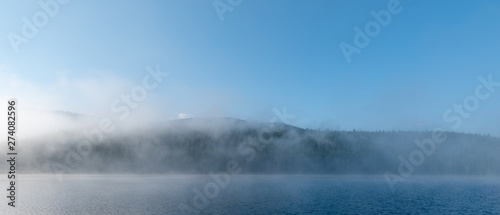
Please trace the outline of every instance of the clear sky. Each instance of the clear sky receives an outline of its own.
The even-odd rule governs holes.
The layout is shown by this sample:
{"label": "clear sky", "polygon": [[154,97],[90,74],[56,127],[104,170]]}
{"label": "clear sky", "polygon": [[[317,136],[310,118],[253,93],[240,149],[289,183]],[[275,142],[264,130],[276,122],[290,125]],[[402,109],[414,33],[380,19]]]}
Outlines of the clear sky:
{"label": "clear sky", "polygon": [[[287,108],[288,113],[296,116],[289,122],[300,127],[351,130],[429,130],[440,127],[450,131],[454,124],[443,120],[443,114],[475,93],[479,76],[500,81],[500,2],[492,0],[476,1],[438,1],[402,0],[398,3],[390,0],[369,1],[244,0],[237,6],[238,0],[216,0],[219,11],[226,9],[222,21],[212,0],[121,1],[68,1],[42,0],[37,1],[3,1],[0,13],[0,98],[17,97],[26,108],[61,110],[92,115],[116,115],[109,106],[123,94],[129,94],[134,86],[140,85],[148,73],[145,68],[160,65],[161,72],[168,72],[169,76],[143,100],[135,111],[154,114],[156,120],[190,116],[194,117],[223,116],[266,122],[275,117],[273,110]],[[500,136],[500,88],[486,99],[480,100],[478,105],[456,130],[477,133],[487,133]],[[370,12],[389,11],[389,7],[400,12],[390,14],[392,18],[373,35],[368,44],[349,56],[350,63],[339,46],[344,42],[355,47],[356,27],[365,31],[365,26],[376,20]],[[28,35],[23,19],[40,24],[35,35]],[[28,43],[11,44],[13,34],[26,39]],[[56,2],[45,9],[38,2]]]}

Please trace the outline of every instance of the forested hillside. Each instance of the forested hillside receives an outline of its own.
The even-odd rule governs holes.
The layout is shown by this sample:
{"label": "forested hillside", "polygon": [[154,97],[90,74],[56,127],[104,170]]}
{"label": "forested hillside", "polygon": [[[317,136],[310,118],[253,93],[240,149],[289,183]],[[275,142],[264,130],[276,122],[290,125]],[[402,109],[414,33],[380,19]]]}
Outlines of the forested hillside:
{"label": "forested hillside", "polygon": [[500,139],[495,137],[480,135],[447,132],[443,134],[446,138],[445,142],[436,144],[432,153],[427,154],[414,142],[432,138],[432,132],[420,132],[384,131],[376,132],[354,131],[325,131],[304,129],[282,124],[252,123],[240,120],[224,118],[215,119],[189,119],[157,124],[153,127],[133,132],[118,132],[105,136],[103,143],[93,143],[90,149],[84,148],[90,153],[82,155],[76,152],[78,139],[70,134],[62,134],[28,140],[30,148],[23,148],[24,158],[20,163],[20,172],[47,173],[63,170],[68,173],[205,173],[225,170],[229,162],[236,163],[242,168],[242,173],[272,174],[382,174],[387,171],[397,172],[402,158],[411,164],[410,155],[420,154],[424,160],[415,167],[415,174],[469,174],[473,175],[500,174]]}

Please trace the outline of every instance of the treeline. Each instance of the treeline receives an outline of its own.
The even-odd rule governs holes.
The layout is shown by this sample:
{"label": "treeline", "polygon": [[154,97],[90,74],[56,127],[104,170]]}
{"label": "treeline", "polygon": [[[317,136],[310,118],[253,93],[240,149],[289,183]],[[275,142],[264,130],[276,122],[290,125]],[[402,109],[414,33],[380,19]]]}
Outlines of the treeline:
{"label": "treeline", "polygon": [[[33,147],[25,152],[30,158],[25,157],[21,171],[36,173],[51,173],[62,166],[68,167],[67,171],[73,173],[204,173],[222,171],[230,161],[235,161],[241,166],[243,173],[268,174],[382,174],[387,171],[397,172],[402,158],[409,161],[412,152],[422,150],[415,144],[416,140],[422,141],[432,136],[431,132],[409,132],[323,131],[304,129],[281,124],[261,124],[229,119],[219,119],[213,125],[210,119],[203,120],[182,120],[167,124],[159,124],[151,128],[135,132],[126,132],[108,137],[100,144],[93,144],[90,153],[85,156],[70,154],[75,151],[77,139],[68,134],[53,138],[33,140]],[[422,152],[424,161],[415,168],[415,174],[458,174],[477,175],[500,174],[500,138],[482,135],[446,132],[446,141],[435,145],[433,152],[428,155]]]}

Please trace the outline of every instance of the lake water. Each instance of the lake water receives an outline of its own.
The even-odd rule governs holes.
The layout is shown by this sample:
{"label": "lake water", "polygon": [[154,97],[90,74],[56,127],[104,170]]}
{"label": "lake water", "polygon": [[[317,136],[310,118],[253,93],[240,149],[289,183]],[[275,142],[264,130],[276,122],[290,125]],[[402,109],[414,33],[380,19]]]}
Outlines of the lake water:
{"label": "lake water", "polygon": [[500,214],[500,181],[496,178],[414,177],[396,186],[394,191],[390,190],[384,178],[375,176],[366,177],[352,176],[262,176],[236,175],[230,176],[229,181],[220,180],[219,183],[208,175],[178,175],[174,176],[158,175],[64,175],[61,181],[53,175],[19,175],[16,208],[7,207],[7,181],[2,179],[1,184],[4,189],[1,199],[0,214],[166,214],[181,214],[179,206],[204,214],[478,214]]}

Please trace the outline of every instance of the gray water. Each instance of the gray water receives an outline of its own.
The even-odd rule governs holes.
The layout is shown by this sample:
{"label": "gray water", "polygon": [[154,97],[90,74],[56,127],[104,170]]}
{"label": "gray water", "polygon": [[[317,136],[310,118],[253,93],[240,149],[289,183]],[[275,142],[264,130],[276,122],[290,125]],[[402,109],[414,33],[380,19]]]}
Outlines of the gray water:
{"label": "gray water", "polygon": [[[182,204],[201,214],[381,214],[500,214],[500,182],[498,178],[414,177],[396,186],[394,191],[390,190],[383,176],[361,177],[357,176],[266,176],[232,175],[227,185],[223,188],[207,175],[65,175],[60,179],[51,175],[19,175],[16,208],[7,207],[6,190],[2,195],[0,214],[181,214],[179,207]],[[2,180],[1,185],[7,189],[7,180]],[[196,195],[198,190],[204,198]],[[198,201],[193,205],[193,199]],[[207,197],[203,192],[208,192]]]}

